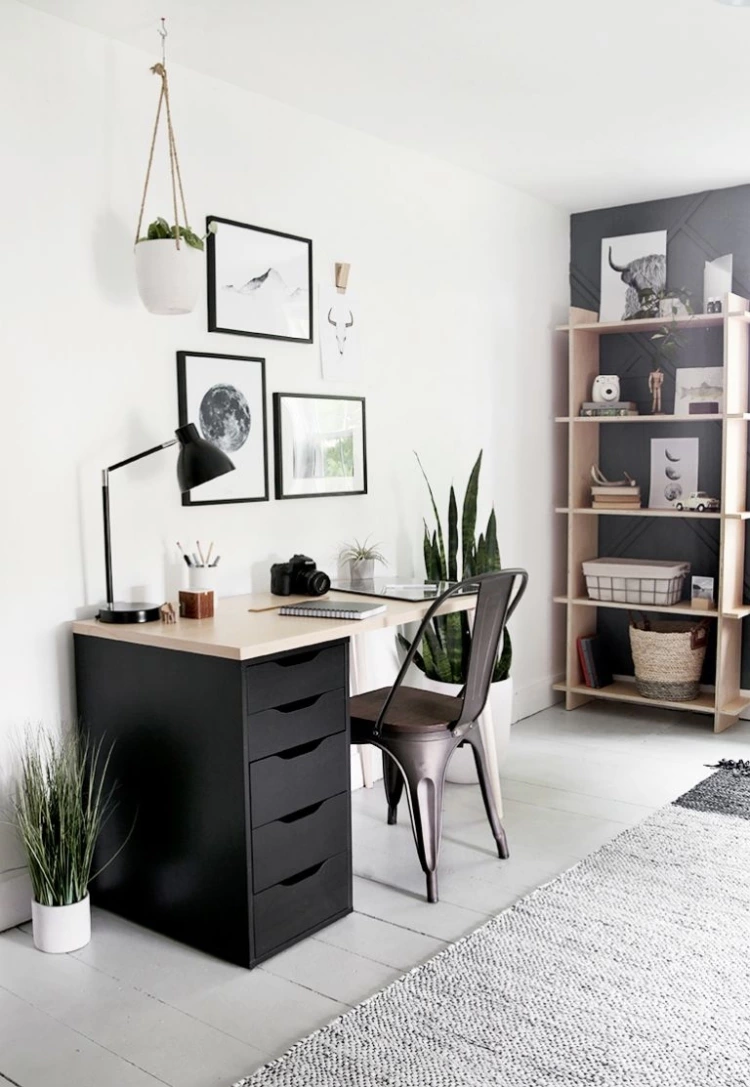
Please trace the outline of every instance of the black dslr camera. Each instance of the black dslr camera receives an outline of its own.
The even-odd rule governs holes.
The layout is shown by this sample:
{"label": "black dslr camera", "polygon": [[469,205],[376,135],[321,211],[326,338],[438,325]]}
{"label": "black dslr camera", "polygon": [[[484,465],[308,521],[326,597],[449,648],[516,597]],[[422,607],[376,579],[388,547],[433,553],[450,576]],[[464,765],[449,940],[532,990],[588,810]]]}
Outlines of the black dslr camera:
{"label": "black dslr camera", "polygon": [[331,582],[328,575],[317,569],[315,561],[305,555],[295,554],[288,562],[271,564],[271,593],[276,595],[285,596],[296,594],[315,596],[321,596],[329,590]]}

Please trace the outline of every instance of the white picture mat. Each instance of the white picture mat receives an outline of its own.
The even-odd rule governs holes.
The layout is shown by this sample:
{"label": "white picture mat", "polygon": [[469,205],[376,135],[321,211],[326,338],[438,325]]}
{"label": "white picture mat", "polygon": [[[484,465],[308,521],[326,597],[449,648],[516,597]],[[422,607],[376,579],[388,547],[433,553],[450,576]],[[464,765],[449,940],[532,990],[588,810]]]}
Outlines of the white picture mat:
{"label": "white picture mat", "polygon": [[725,296],[732,291],[733,273],[733,254],[727,254],[704,264],[704,312],[706,312],[709,298],[717,298],[724,304]]}
{"label": "white picture mat", "polygon": [[[284,497],[317,494],[362,492],[365,487],[364,443],[364,404],[359,400],[294,397],[281,396],[279,409],[280,449]],[[324,475],[309,477],[295,477],[295,444],[298,449],[306,443],[316,444],[318,439],[351,434],[354,454],[353,475]]]}
{"label": "white picture mat", "polygon": [[[697,402],[719,402],[719,413],[724,413],[724,367],[680,367],[675,370],[675,391],[674,414],[694,418],[689,411],[690,404]],[[719,395],[713,395],[717,389],[721,390]]]}
{"label": "white picture mat", "polygon": [[619,272],[615,272],[609,265],[609,248],[612,247],[612,257],[615,264],[623,266],[638,258],[658,254],[666,258],[667,246],[667,230],[602,239],[601,247],[601,282],[600,321],[619,321],[624,319],[628,286],[623,281]]}
{"label": "white picture mat", "polygon": [[649,508],[658,509],[674,509],[674,500],[687,499],[689,494],[698,490],[699,438],[651,438],[651,468],[649,502]]}
{"label": "white picture mat", "polygon": [[[322,375],[325,380],[343,382],[360,380],[360,339],[359,308],[356,297],[349,289],[343,295],[332,285],[321,284],[319,290],[318,323]],[[348,320],[354,322],[346,328]]]}
{"label": "white picture mat", "polygon": [[240,449],[227,454],[235,465],[235,470],[208,482],[190,492],[191,499],[197,502],[262,498],[266,496],[263,375],[263,365],[256,361],[219,357],[204,357],[186,354],[185,359],[185,382],[187,421],[195,423],[202,437],[206,437],[200,427],[200,404],[207,390],[218,383],[227,383],[233,385],[244,394],[251,411],[251,424],[248,439]]}
{"label": "white picture mat", "polygon": [[[213,240],[215,297],[215,315],[217,327],[273,336],[283,336],[306,339],[311,335],[309,315],[311,285],[309,279],[309,247],[308,242],[220,222]],[[249,294],[237,293],[251,281],[266,274],[271,269],[273,274],[263,284]]]}

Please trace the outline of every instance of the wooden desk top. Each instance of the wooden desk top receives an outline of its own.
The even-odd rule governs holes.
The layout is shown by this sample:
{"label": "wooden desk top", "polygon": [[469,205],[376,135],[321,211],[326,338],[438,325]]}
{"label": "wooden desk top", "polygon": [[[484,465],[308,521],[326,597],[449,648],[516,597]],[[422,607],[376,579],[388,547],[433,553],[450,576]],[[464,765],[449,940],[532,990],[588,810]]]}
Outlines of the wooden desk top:
{"label": "wooden desk top", "polygon": [[[268,593],[223,598],[219,600],[218,613],[213,619],[197,620],[177,619],[176,624],[152,623],[115,625],[100,623],[96,619],[72,622],[74,634],[113,639],[118,641],[219,657],[242,661],[271,655],[420,620],[430,605],[430,601],[411,602],[373,597],[373,603],[386,603],[386,611],[366,620],[338,620],[280,616],[277,610],[268,610]],[[447,613],[474,609],[476,599],[472,596],[461,596],[447,602],[442,611]],[[335,601],[356,600],[361,603],[364,597],[333,590],[325,598]],[[275,609],[300,598],[275,598]]]}

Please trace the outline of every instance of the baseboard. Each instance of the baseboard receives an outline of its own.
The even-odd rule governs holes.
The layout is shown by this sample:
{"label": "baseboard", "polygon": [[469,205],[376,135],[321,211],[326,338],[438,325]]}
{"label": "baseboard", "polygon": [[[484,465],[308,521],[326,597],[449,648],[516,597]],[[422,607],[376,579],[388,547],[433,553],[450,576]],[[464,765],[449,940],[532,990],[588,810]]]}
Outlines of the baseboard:
{"label": "baseboard", "polygon": [[31,886],[27,870],[25,868],[19,871],[7,872],[0,875],[0,931],[16,926],[31,919]]}
{"label": "baseboard", "polygon": [[564,681],[564,673],[546,678],[514,692],[513,723],[535,714],[561,701],[564,697],[561,693],[553,689],[553,683]]}

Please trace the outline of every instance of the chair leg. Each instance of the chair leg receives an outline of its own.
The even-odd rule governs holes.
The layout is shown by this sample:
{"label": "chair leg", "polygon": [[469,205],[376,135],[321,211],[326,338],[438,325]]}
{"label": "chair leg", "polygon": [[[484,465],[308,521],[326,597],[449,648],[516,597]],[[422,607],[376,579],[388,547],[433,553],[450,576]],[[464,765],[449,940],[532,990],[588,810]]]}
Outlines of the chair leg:
{"label": "chair leg", "polygon": [[442,806],[445,771],[454,745],[426,743],[418,745],[426,749],[418,763],[404,760],[405,773],[411,818],[420,864],[426,876],[427,901],[435,904],[438,900],[437,866],[442,830]]}
{"label": "chair leg", "polygon": [[497,811],[490,776],[490,771],[483,741],[478,729],[475,725],[466,737],[471,744],[486,813],[495,839],[500,859],[508,859],[509,851],[506,834]]}
{"label": "chair leg", "polygon": [[404,780],[400,769],[396,761],[384,751],[382,752],[384,789],[388,805],[388,815],[387,819],[388,825],[395,825],[397,821],[397,808],[403,792]]}

